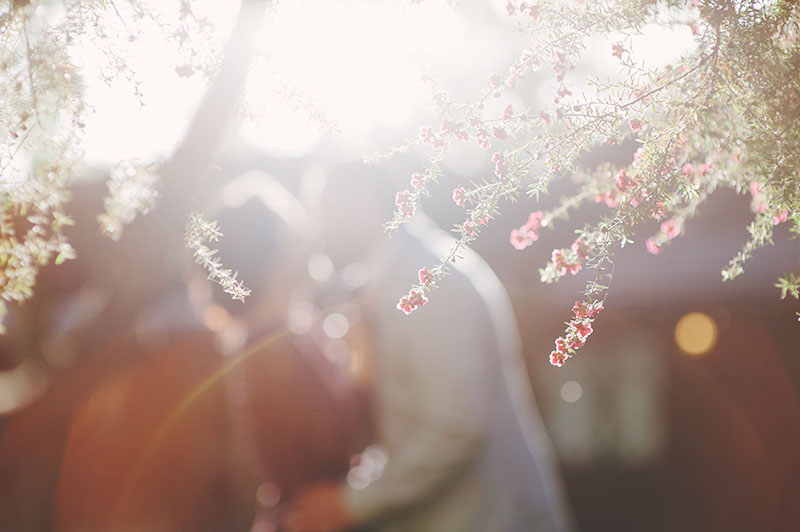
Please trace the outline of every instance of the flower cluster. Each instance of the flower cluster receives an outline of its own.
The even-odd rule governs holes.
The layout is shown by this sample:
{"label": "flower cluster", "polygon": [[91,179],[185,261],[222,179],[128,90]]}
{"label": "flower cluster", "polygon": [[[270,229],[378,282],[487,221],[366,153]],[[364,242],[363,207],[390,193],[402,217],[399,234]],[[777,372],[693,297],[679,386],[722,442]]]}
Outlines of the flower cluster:
{"label": "flower cluster", "polygon": [[216,256],[217,250],[208,248],[204,243],[217,241],[223,235],[219,230],[215,221],[206,221],[200,213],[195,212],[191,214],[185,230],[185,242],[187,247],[193,251],[195,262],[207,270],[208,279],[219,284],[233,299],[243,301],[251,292],[250,288],[245,287],[241,281],[237,279],[237,273],[229,269],[224,269],[220,260]]}
{"label": "flower cluster", "polygon": [[575,276],[582,268],[582,259],[587,257],[589,250],[585,241],[580,238],[574,242],[570,248],[554,249],[551,254],[551,260],[544,268],[539,269],[540,279],[542,282],[549,283],[554,282],[568,273]]}
{"label": "flower cluster", "polygon": [[590,303],[583,301],[575,302],[572,310],[573,314],[573,318],[567,323],[567,327],[563,336],[559,337],[555,340],[555,348],[550,354],[549,359],[551,364],[558,367],[562,367],[566,360],[575,354],[577,350],[584,346],[587,338],[593,331],[592,324],[597,316],[603,309],[603,302],[594,300]]}
{"label": "flower cluster", "polygon": [[[67,1],[62,4],[28,0],[7,2],[0,9],[3,44],[0,48],[0,186],[3,196],[0,206],[0,332],[4,332],[3,317],[7,313],[6,302],[22,302],[31,297],[41,267],[51,263],[59,264],[76,256],[63,229],[73,222],[64,212],[71,197],[67,184],[83,170],[85,118],[89,104],[85,100],[85,73],[74,58],[76,49],[94,64],[98,79],[109,83],[127,83],[135,97],[144,102],[138,81],[128,63],[130,43],[141,39],[145,31],[158,38],[177,54],[176,74],[187,77],[199,73],[209,76],[216,71],[223,45],[217,35],[223,21],[220,16],[214,23],[188,1],[180,1],[180,10],[156,10],[139,0],[130,0],[124,3]],[[156,176],[144,167],[121,162],[111,174],[105,214],[100,217],[101,229],[114,239],[119,238],[123,225],[151,208],[156,195]]]}
{"label": "flower cluster", "polygon": [[542,211],[536,211],[530,213],[529,217],[525,224],[516,229],[512,229],[510,237],[510,243],[518,250],[522,250],[529,246],[539,238],[539,231],[543,217]]}
{"label": "flower cluster", "polygon": [[416,309],[425,305],[428,300],[425,296],[423,291],[419,289],[411,289],[408,294],[400,298],[397,304],[397,309],[401,310],[404,314],[409,315]]}
{"label": "flower cluster", "polygon": [[128,162],[117,166],[112,172],[108,184],[109,194],[104,201],[105,213],[98,216],[102,231],[113,240],[118,240],[121,236],[124,226],[131,223],[137,215],[144,215],[154,207],[158,194],[157,187],[160,179],[150,168]]}
{"label": "flower cluster", "polygon": [[[504,7],[528,42],[503,73],[490,74],[486,88],[470,101],[438,108],[449,125],[442,137],[446,146],[459,130],[468,130],[480,148],[489,149],[494,141],[505,143],[485,162],[495,175],[453,189],[453,200],[462,207],[469,203],[472,216],[457,227],[458,242],[428,271],[437,282],[446,274],[447,266],[477,235],[478,221],[497,216],[502,201],[517,198],[523,190],[538,199],[553,180],[571,177],[577,188],[549,212],[534,211],[525,224],[510,230],[509,242],[517,251],[526,249],[539,239],[540,230],[592,200],[607,207],[600,220],[577,231],[577,239],[569,246],[553,250],[549,262],[539,271],[542,282],[554,282],[568,274],[591,272],[583,294],[583,306],[577,304],[574,316],[550,357],[559,366],[585,343],[609,289],[616,251],[640,237],[640,228],[657,221],[658,232],[642,239],[645,248],[654,255],[687,230],[687,223],[716,191],[723,188],[751,194],[755,220],[748,228],[751,238],[723,272],[723,280],[738,276],[756,248],[772,242],[773,227],[787,223],[800,234],[800,193],[795,176],[800,164],[800,137],[795,126],[800,118],[800,83],[792,66],[800,55],[800,6],[788,2],[767,8],[754,0],[744,0],[732,11],[725,1],[694,2],[688,10],[674,10],[669,2],[658,0],[645,6],[632,0],[612,2],[507,2]],[[634,60],[633,38],[643,26],[654,23],[688,25],[694,36],[695,50],[665,68],[646,68]],[[591,35],[617,35],[607,54],[617,59],[623,76],[617,81],[591,78],[588,91],[576,96],[568,85]],[[507,99],[494,116],[484,104],[489,97],[501,98],[546,64],[551,72],[539,72],[536,78],[555,87],[549,104],[517,111]],[[628,140],[641,144],[629,164],[612,168],[607,162],[588,167],[581,162],[581,155],[615,144],[622,151]],[[437,172],[444,160],[444,149],[436,148],[426,173]],[[788,275],[780,281],[790,295],[795,277]],[[389,229],[405,220],[403,204],[399,209]],[[414,288],[425,295],[432,287],[424,283]],[[401,311],[419,307],[407,304]]]}

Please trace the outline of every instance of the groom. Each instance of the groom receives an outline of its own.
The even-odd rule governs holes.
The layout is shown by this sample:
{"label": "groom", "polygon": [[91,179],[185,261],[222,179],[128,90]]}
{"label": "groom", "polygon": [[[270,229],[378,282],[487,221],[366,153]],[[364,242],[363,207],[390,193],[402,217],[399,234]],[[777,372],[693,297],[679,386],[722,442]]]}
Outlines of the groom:
{"label": "groom", "polygon": [[[390,239],[380,233],[380,221],[385,218],[368,186],[337,183],[322,196],[320,212],[328,212],[323,226],[330,230],[327,240],[332,261],[341,267],[357,259],[366,263],[369,279],[364,291],[373,346],[374,418],[377,446],[385,460],[372,460],[373,470],[365,479],[350,474],[347,481],[311,485],[285,504],[283,524],[288,532],[335,532],[364,528],[380,532],[515,532],[572,530],[554,454],[534,402],[521,353],[521,342],[510,301],[499,279],[478,255],[468,249],[430,297],[428,304],[407,317],[395,308],[398,298],[407,292],[417,268],[435,263],[454,240],[420,215]],[[362,255],[372,246],[367,258]]]}

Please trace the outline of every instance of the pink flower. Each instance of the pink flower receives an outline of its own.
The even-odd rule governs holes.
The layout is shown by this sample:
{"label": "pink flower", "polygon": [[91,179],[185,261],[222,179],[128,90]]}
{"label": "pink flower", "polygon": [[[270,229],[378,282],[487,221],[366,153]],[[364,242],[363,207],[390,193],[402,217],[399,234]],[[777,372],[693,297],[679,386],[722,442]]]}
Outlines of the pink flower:
{"label": "pink flower", "polygon": [[412,174],[410,183],[413,188],[417,190],[421,189],[423,185],[423,175],[421,174],[415,173],[413,174]]}
{"label": "pink flower", "polygon": [[619,42],[612,45],[612,56],[616,57],[621,60],[622,58],[622,54],[623,54],[625,50],[623,46],[622,47],[622,43]]}
{"label": "pink flower", "polygon": [[539,116],[547,127],[548,126],[550,125],[551,121],[550,115],[544,111],[539,111]]}
{"label": "pink flower", "polygon": [[772,217],[772,221],[773,225],[778,225],[778,224],[786,222],[788,218],[788,210],[784,209],[783,209],[776,215]]}
{"label": "pink flower", "polygon": [[518,250],[523,250],[527,247],[532,244],[533,240],[529,238],[526,232],[523,232],[518,229],[512,229],[511,232],[509,241],[514,248]]}
{"label": "pink flower", "polygon": [[425,305],[429,300],[424,296],[424,291],[416,289],[412,289],[408,295],[409,302],[417,307]]}
{"label": "pink flower", "polygon": [[666,208],[662,202],[658,201],[651,205],[651,217],[656,220],[660,220],[664,218],[667,212]]}
{"label": "pink flower", "polygon": [[580,271],[581,265],[579,260],[571,261],[561,249],[554,249],[551,255],[551,261],[555,268],[558,275],[562,276],[568,273],[575,275]]}
{"label": "pink flower", "polygon": [[645,242],[646,247],[649,252],[654,255],[660,253],[661,249],[654,238],[650,236]]}
{"label": "pink flower", "polygon": [[419,136],[420,140],[424,142],[429,142],[434,135],[432,128],[428,126],[420,127]]}
{"label": "pink flower", "polygon": [[698,28],[696,24],[692,23],[689,24],[689,25],[692,35],[694,36],[697,34]]}
{"label": "pink flower", "polygon": [[401,214],[404,218],[409,218],[414,215],[416,206],[415,205],[410,197],[410,193],[407,191],[399,191],[396,195],[395,203],[399,210]]}
{"label": "pink flower", "polygon": [[529,218],[523,226],[512,230],[509,241],[516,249],[521,250],[526,248],[539,238],[538,230],[541,226],[541,221],[543,217],[542,211],[530,212]]}
{"label": "pink flower", "polygon": [[562,354],[555,351],[551,351],[549,359],[551,364],[556,367],[561,367],[564,365],[566,358],[567,358],[565,354]]}
{"label": "pink flower", "polygon": [[642,123],[639,119],[635,118],[629,120],[629,125],[632,131],[641,131],[642,129]]}
{"label": "pink flower", "polygon": [[476,139],[478,145],[483,149],[488,149],[491,147],[491,143],[489,139],[489,136],[487,132],[483,130],[478,132]]}
{"label": "pink flower", "polygon": [[562,354],[566,353],[567,347],[566,349],[566,344],[564,338],[560,337],[555,340],[555,352]]}
{"label": "pink flower", "polygon": [[619,192],[625,192],[629,188],[635,185],[636,183],[633,179],[627,176],[625,168],[622,168],[617,175],[615,179],[617,188]]}
{"label": "pink flower", "polygon": [[513,3],[509,0],[506,5],[506,10],[509,16],[513,16],[516,12],[516,9]]}
{"label": "pink flower", "polygon": [[661,224],[661,230],[669,239],[673,239],[679,235],[681,230],[678,224],[674,219],[671,219],[666,221]]}
{"label": "pink flower", "polygon": [[694,170],[693,166],[689,163],[688,162],[683,165],[683,166],[681,170],[682,175],[686,177],[690,177],[690,176],[694,175]]}
{"label": "pink flower", "polygon": [[432,274],[427,267],[424,267],[418,271],[418,277],[421,284],[427,286],[432,282],[433,278]]}
{"label": "pink flower", "polygon": [[505,108],[503,114],[503,119],[506,120],[510,119],[513,115],[513,109],[512,104],[509,103]]}
{"label": "pink flower", "polygon": [[750,194],[754,197],[758,196],[760,192],[760,185],[759,183],[754,181],[755,182],[751,182],[749,186],[749,190]]}
{"label": "pink flower", "polygon": [[635,169],[637,167],[642,153],[643,151],[643,147],[639,147],[634,154],[633,159],[632,165]]}
{"label": "pink flower", "polygon": [[610,190],[603,194],[595,196],[595,202],[597,203],[604,202],[610,208],[614,208],[618,206],[618,202],[616,198],[616,191]]}
{"label": "pink flower", "polygon": [[[543,218],[543,211],[536,211],[530,213],[527,221],[523,227],[526,231],[534,232],[541,227],[541,221]],[[538,234],[536,238],[538,239]]]}
{"label": "pink flower", "polygon": [[489,76],[489,82],[492,86],[497,87],[501,85],[502,85],[502,80],[499,75],[495,74],[493,74]]}
{"label": "pink flower", "polygon": [[571,247],[572,251],[581,259],[588,257],[590,249],[586,241],[582,239],[578,238],[573,243]]}
{"label": "pink flower", "polygon": [[489,218],[485,215],[472,214],[472,220],[478,224],[479,225],[486,225],[488,224],[488,220]]}
{"label": "pink flower", "polygon": [[585,345],[585,338],[582,337],[576,334],[569,334],[567,337],[567,344],[570,349],[575,350],[579,349]]}
{"label": "pink flower", "polygon": [[704,163],[701,168],[700,171],[700,176],[704,176],[711,172],[712,168],[712,164],[710,163]]}
{"label": "pink flower", "polygon": [[575,328],[575,332],[580,338],[584,339],[591,335],[593,331],[590,322],[586,321],[573,321],[569,324]]}
{"label": "pink flower", "polygon": [[590,305],[583,301],[576,301],[572,309],[572,311],[576,319],[581,320],[587,318],[594,319],[603,309],[603,303],[599,301],[595,301]]}
{"label": "pink flower", "polygon": [[493,136],[497,138],[502,140],[507,138],[507,134],[504,128],[495,126],[493,129]]}
{"label": "pink flower", "polygon": [[404,314],[409,315],[417,308],[412,305],[409,301],[408,297],[402,296],[397,304],[396,308],[402,311]]}
{"label": "pink flower", "polygon": [[503,177],[507,163],[507,162],[503,154],[496,151],[493,155],[492,160],[495,164],[495,175],[498,177]]}
{"label": "pink flower", "polygon": [[509,73],[505,80],[505,84],[510,87],[512,87],[516,85],[520,82],[521,78],[521,72],[519,69],[512,67],[509,68]]}
{"label": "pink flower", "polygon": [[477,236],[477,235],[470,221],[466,221],[463,225],[463,229],[466,234],[473,237]]}
{"label": "pink flower", "polygon": [[462,187],[458,187],[453,190],[452,197],[453,201],[460,207],[464,207],[466,199],[466,190]]}
{"label": "pink flower", "polygon": [[396,308],[400,309],[404,314],[408,315],[418,308],[425,305],[428,301],[422,290],[417,289],[413,289],[405,296],[401,297],[397,304]]}
{"label": "pink flower", "polygon": [[419,137],[423,142],[427,142],[436,149],[439,149],[445,147],[445,142],[441,139],[436,136],[432,128],[427,126],[425,126],[420,128]]}

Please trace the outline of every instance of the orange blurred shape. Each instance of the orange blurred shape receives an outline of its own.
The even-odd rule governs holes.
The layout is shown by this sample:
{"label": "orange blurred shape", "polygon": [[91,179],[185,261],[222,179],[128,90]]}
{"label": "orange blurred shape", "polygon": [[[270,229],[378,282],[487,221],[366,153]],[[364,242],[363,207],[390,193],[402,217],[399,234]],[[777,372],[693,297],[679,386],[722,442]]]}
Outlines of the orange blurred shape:
{"label": "orange blurred shape", "polygon": [[74,415],[67,439],[54,504],[54,531],[148,530],[152,532],[174,530],[214,530],[230,517],[225,515],[225,477],[230,468],[226,462],[232,454],[222,386],[209,388],[165,430],[161,429],[171,410],[218,366],[219,360],[210,335],[198,334],[177,340],[133,367],[109,379],[96,389]]}

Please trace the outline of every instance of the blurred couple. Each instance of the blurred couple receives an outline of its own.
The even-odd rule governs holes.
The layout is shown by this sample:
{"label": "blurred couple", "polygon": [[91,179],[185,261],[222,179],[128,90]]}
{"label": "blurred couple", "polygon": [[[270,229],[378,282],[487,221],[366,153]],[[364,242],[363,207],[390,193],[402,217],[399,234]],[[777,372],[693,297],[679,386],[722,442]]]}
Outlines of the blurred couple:
{"label": "blurred couple", "polygon": [[[421,266],[435,263],[453,241],[421,214],[390,239],[381,230],[392,195],[377,182],[353,176],[307,182],[294,194],[264,173],[250,172],[230,182],[208,210],[223,231],[219,256],[254,291],[243,306],[206,281],[198,267],[173,268],[176,279],[137,314],[128,340],[105,348],[110,353],[134,352],[71,411],[52,498],[52,529],[63,531],[235,530],[250,527],[252,532],[529,532],[565,532],[573,529],[553,450],[533,399],[513,309],[500,281],[478,255],[468,250],[422,309],[407,317],[394,307]],[[6,450],[20,431],[8,428],[0,445]],[[256,495],[255,510],[243,510]]]}
{"label": "blurred couple", "polygon": [[[490,532],[569,531],[572,524],[557,467],[557,461],[535,404],[522,355],[521,341],[511,303],[499,279],[478,255],[468,250],[422,309],[407,317],[395,308],[398,297],[406,292],[417,268],[437,262],[454,241],[420,213],[391,239],[381,231],[381,223],[390,217],[391,195],[382,184],[361,176],[332,178],[301,190],[308,212],[318,213],[308,226],[322,228],[320,249],[307,268],[316,279],[317,317],[329,344],[342,334],[348,345],[341,360],[366,392],[371,431],[367,449],[354,459],[346,476],[304,483],[279,503],[279,526],[288,532],[337,532],[360,530],[379,532]],[[291,257],[290,249],[303,238],[293,237],[280,257]],[[291,309],[284,318],[297,333],[303,329],[292,325]],[[337,349],[322,347],[336,361]],[[271,528],[256,524],[258,532]],[[284,308],[293,309],[292,300]]]}

